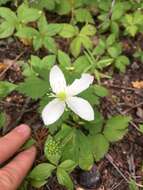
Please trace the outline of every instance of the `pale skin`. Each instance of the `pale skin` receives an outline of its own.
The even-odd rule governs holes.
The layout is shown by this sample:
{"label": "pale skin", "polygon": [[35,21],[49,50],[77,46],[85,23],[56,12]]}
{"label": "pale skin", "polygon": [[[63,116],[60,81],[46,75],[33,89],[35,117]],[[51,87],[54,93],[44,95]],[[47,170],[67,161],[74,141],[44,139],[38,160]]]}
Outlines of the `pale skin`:
{"label": "pale skin", "polygon": [[[8,164],[4,165],[4,167],[0,168],[0,189],[5,190],[16,190],[20,185],[30,169],[31,168],[35,158],[36,154],[36,149],[34,146],[30,148],[17,154],[16,155]],[[6,135],[5,136],[0,138],[0,164],[4,163],[6,161],[15,155],[15,154],[23,144],[27,141],[30,136],[31,132],[30,128],[27,125],[23,124],[14,129]]]}

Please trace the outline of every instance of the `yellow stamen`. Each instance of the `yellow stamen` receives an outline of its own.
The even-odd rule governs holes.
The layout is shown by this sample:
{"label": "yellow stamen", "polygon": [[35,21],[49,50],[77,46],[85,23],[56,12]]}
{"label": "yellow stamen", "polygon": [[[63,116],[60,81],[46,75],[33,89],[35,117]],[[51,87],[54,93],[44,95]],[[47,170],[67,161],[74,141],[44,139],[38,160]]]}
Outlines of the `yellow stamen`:
{"label": "yellow stamen", "polygon": [[65,101],[67,96],[65,92],[61,92],[57,94],[57,99],[58,97],[61,101]]}

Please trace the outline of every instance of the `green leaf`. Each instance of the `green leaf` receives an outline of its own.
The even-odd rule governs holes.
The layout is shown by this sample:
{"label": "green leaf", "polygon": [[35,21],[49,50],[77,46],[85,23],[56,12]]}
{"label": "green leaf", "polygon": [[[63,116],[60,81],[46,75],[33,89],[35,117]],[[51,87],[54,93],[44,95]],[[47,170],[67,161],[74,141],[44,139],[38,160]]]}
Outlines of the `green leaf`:
{"label": "green leaf", "polygon": [[43,180],[48,179],[51,175],[53,171],[56,167],[54,165],[47,163],[43,163],[38,165],[30,172],[30,173],[28,177],[31,179],[42,181]]}
{"label": "green leaf", "polygon": [[57,141],[61,141],[61,143],[64,147],[71,139],[73,134],[73,128],[72,128],[66,124],[62,124],[61,128],[57,134],[56,134],[55,138]]}
{"label": "green leaf", "polygon": [[41,60],[39,57],[35,56],[32,55],[31,57],[30,64],[30,68],[37,74],[44,79],[47,80],[47,84],[48,82],[48,80],[49,72],[53,65],[55,64],[56,60],[56,56],[54,55],[50,55],[46,56]]}
{"label": "green leaf", "polygon": [[122,72],[124,73],[126,69],[126,66],[130,64],[129,58],[125,56],[121,56],[117,57],[115,64],[116,68],[117,68]]}
{"label": "green leaf", "polygon": [[17,22],[17,18],[16,15],[11,9],[4,7],[0,7],[0,17],[1,17],[11,24],[12,25],[13,24],[14,26]]}
{"label": "green leaf", "polygon": [[78,37],[74,38],[70,45],[70,49],[73,56],[76,57],[80,54],[81,48],[82,43],[81,38],[79,35]]}
{"label": "green leaf", "polygon": [[68,141],[64,147],[63,150],[62,156],[62,160],[72,160],[79,165],[80,168],[84,170],[88,170],[92,167],[93,163],[93,157],[91,148],[88,137],[87,137],[79,130],[73,129],[70,134]]}
{"label": "green leaf", "polygon": [[80,32],[80,35],[91,36],[95,35],[96,31],[96,30],[95,26],[87,24],[83,27],[82,28]]}
{"label": "green leaf", "polygon": [[109,94],[108,90],[104,87],[100,85],[94,85],[94,91],[97,96],[102,97],[108,96]]}
{"label": "green leaf", "polygon": [[57,0],[51,0],[53,1],[49,0],[38,0],[30,2],[31,6],[36,8],[39,9],[43,9],[50,10],[50,11],[54,9],[55,9],[56,1]]}
{"label": "green leaf", "polygon": [[85,49],[92,49],[93,45],[92,41],[91,40],[88,36],[80,36],[80,38],[82,45]]}
{"label": "green leaf", "polygon": [[101,10],[108,11],[111,5],[109,4],[112,3],[108,0],[104,1],[102,1],[102,2],[98,4],[100,5],[98,5]]}
{"label": "green leaf", "polygon": [[117,116],[111,117],[107,122],[104,129],[104,132],[103,132],[106,138],[111,142],[117,141],[122,139],[125,134],[127,133],[128,129],[129,128],[127,128],[130,121],[131,121],[131,117],[127,116],[123,116],[119,115]]}
{"label": "green leaf", "polygon": [[37,143],[36,142],[35,139],[31,138],[22,146],[23,151],[24,150],[25,150],[29,148],[33,145]]}
{"label": "green leaf", "polygon": [[137,186],[135,181],[132,179],[130,179],[129,185],[129,189],[132,190],[139,190],[138,186]]}
{"label": "green leaf", "polygon": [[65,160],[65,161],[61,163],[58,167],[63,169],[69,173],[71,173],[74,169],[76,167],[76,163],[74,161],[70,160]]}
{"label": "green leaf", "polygon": [[33,46],[35,51],[36,51],[41,48],[42,48],[43,44],[43,40],[40,34],[40,33],[35,34],[37,35],[32,36],[33,40]]}
{"label": "green leaf", "polygon": [[56,8],[56,12],[60,15],[64,15],[67,14],[71,11],[72,5],[70,2],[71,1],[64,0],[60,0],[58,4],[57,2]]}
{"label": "green leaf", "polygon": [[101,55],[105,52],[106,46],[105,42],[103,41],[105,40],[99,39],[99,41],[96,47],[93,51],[93,55],[97,55],[95,56],[100,55]]}
{"label": "green leaf", "polygon": [[19,27],[15,35],[19,37],[20,38],[32,40],[33,38],[37,36],[38,32],[38,31],[31,27],[26,26],[23,26]]}
{"label": "green leaf", "polygon": [[111,32],[114,33],[114,34],[117,38],[119,35],[119,24],[118,23],[113,21],[112,23],[111,21]]}
{"label": "green leaf", "polygon": [[48,29],[48,23],[45,15],[43,13],[39,19],[38,18],[37,24],[39,31],[42,36],[45,35]]}
{"label": "green leaf", "polygon": [[134,24],[141,25],[142,25],[143,21],[143,16],[142,12],[138,11],[136,11],[134,12],[134,16],[133,20]]}
{"label": "green leaf", "polygon": [[88,12],[90,11],[85,8],[78,8],[80,9],[76,9],[74,13],[75,15],[76,21],[79,22],[94,23],[94,21],[90,12]]}
{"label": "green leaf", "polygon": [[14,28],[15,30],[14,26],[9,23],[9,22],[6,21],[4,22],[0,25],[0,39],[9,37],[10,36],[14,33]]}
{"label": "green leaf", "polygon": [[78,143],[79,149],[79,165],[81,169],[86,170],[90,170],[93,164],[93,157],[91,148],[88,137],[85,136],[82,132],[78,131],[77,132]]}
{"label": "green leaf", "polygon": [[108,31],[109,27],[110,27],[111,21],[107,19],[104,20],[106,21],[104,21],[99,29],[100,34],[101,33],[104,33]]}
{"label": "green leaf", "polygon": [[52,23],[50,24],[48,24],[47,29],[47,35],[50,36],[54,36],[59,33],[60,33],[60,32],[63,28],[62,24],[53,23],[55,24]]}
{"label": "green leaf", "polygon": [[115,60],[112,58],[107,58],[109,57],[105,58],[107,57],[100,59],[102,60],[97,61],[96,65],[97,63],[97,68],[101,69],[101,70],[107,67],[112,64],[112,62]]}
{"label": "green leaf", "polygon": [[33,76],[31,77],[26,78],[25,82],[20,83],[17,88],[16,90],[20,92],[21,93],[25,94],[27,96],[33,98],[31,99],[36,99],[40,98],[46,94],[49,90],[48,82],[45,81],[39,78]]}
{"label": "green leaf", "polygon": [[71,179],[69,175],[64,169],[60,168],[58,168],[57,171],[57,177],[59,184],[63,185],[64,186],[69,190],[73,190],[74,189],[72,180]]}
{"label": "green leaf", "polygon": [[119,3],[121,2],[117,3],[113,6],[112,15],[111,19],[113,20],[117,20],[121,18],[124,13],[124,8],[123,3]]}
{"label": "green leaf", "polygon": [[62,158],[62,160],[72,160],[76,162],[78,165],[79,159],[79,152],[78,137],[75,129],[73,128],[74,129],[70,131],[67,137],[67,140],[65,145],[63,149]]}
{"label": "green leaf", "polygon": [[121,54],[122,50],[121,45],[119,44],[115,44],[117,45],[112,46],[107,49],[108,52],[111,57],[116,58]]}
{"label": "green leaf", "polygon": [[139,130],[142,134],[143,132],[143,124],[140,124],[139,126]]}
{"label": "green leaf", "polygon": [[89,102],[92,106],[99,105],[99,98],[96,94],[93,86],[90,87],[86,90],[81,93],[80,92],[80,97],[81,97]]}
{"label": "green leaf", "polygon": [[[47,183],[47,180],[37,180],[33,179],[31,180],[30,181],[31,185],[34,187],[39,188],[43,186]],[[26,188],[25,190],[27,190]]]}
{"label": "green leaf", "polygon": [[89,138],[91,145],[93,153],[94,156],[96,161],[100,161],[100,159],[102,159],[106,153],[107,153],[109,148],[109,144],[108,140],[103,136],[105,135],[99,134],[93,136],[89,136]]}
{"label": "green leaf", "polygon": [[133,38],[136,34],[138,30],[138,27],[135,25],[130,25],[132,26],[128,26],[126,29],[129,34],[131,34],[131,35]]}
{"label": "green leaf", "polygon": [[83,73],[90,65],[90,63],[87,57],[83,55],[83,56],[78,57],[73,64],[74,67],[76,72]]}
{"label": "green leaf", "polygon": [[43,42],[46,49],[48,49],[50,52],[55,53],[56,53],[57,49],[57,46],[55,40],[51,37],[46,36],[44,39],[44,42]]}
{"label": "green leaf", "polygon": [[116,37],[114,34],[110,34],[109,37],[108,37],[106,42],[107,46],[109,46],[113,45],[114,41],[115,43]]}
{"label": "green leaf", "polygon": [[4,127],[4,126],[6,123],[6,114],[2,112],[0,112],[0,128]]}
{"label": "green leaf", "polygon": [[64,52],[60,50],[58,50],[58,60],[60,64],[61,67],[66,68],[70,68],[71,66],[71,60],[69,56],[69,55]]}
{"label": "green leaf", "polygon": [[15,84],[5,81],[0,81],[0,98],[4,98],[5,97],[9,94],[16,89],[17,86]]}
{"label": "green leaf", "polygon": [[41,67],[46,70],[50,70],[54,65],[56,61],[56,56],[54,55],[47,55],[49,56],[45,56],[42,60],[41,63]]}
{"label": "green leaf", "polygon": [[89,130],[89,135],[94,136],[102,132],[103,127],[104,123],[104,119],[101,113],[96,110],[95,111],[95,120],[90,122],[85,122],[87,123],[83,126],[88,130]]}
{"label": "green leaf", "polygon": [[59,34],[59,35],[64,38],[71,38],[76,35],[76,31],[77,32],[75,28],[75,27],[70,24],[64,24],[63,23],[62,28]]}
{"label": "green leaf", "polygon": [[48,24],[47,20],[45,15],[42,15],[38,21],[38,28],[42,37],[45,36],[50,36],[48,37],[53,36],[59,33],[62,28],[62,24],[54,23]]}
{"label": "green leaf", "polygon": [[1,16],[4,20],[0,25],[0,39],[9,37],[10,36],[13,34],[17,23],[17,19],[15,13],[10,10],[10,9],[2,7],[0,7],[0,18]]}
{"label": "green leaf", "polygon": [[39,108],[38,109],[39,113],[42,113],[42,111],[44,108],[52,99],[53,98],[49,97],[49,95],[45,95],[45,96],[41,98]]}
{"label": "green leaf", "polygon": [[23,22],[21,23],[26,23],[35,21],[42,15],[42,11],[40,11],[37,9],[31,8],[27,6],[27,5],[23,3],[23,4],[18,7],[17,13],[19,21]]}

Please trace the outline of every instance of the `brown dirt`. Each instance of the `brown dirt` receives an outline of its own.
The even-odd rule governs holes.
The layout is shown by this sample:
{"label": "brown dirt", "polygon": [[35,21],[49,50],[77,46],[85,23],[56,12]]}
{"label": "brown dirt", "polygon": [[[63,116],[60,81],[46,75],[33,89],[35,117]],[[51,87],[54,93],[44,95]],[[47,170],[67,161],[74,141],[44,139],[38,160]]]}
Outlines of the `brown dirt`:
{"label": "brown dirt", "polygon": [[[120,74],[115,71],[112,80],[105,80],[101,83],[108,88],[110,92],[110,96],[105,98],[101,102],[101,110],[106,118],[112,115],[119,114],[123,114],[132,115],[133,119],[133,123],[130,124],[129,128],[129,132],[122,141],[111,145],[110,149],[109,154],[96,165],[101,175],[101,181],[97,188],[92,188],[95,190],[128,190],[128,186],[126,180],[127,179],[132,176],[136,176],[136,179],[139,184],[141,184],[143,180],[143,138],[141,134],[136,129],[139,123],[143,122],[143,89],[137,89],[133,88],[131,82],[134,81],[143,81],[143,65],[141,62],[132,59],[132,64],[128,68],[125,74]],[[21,123],[26,123],[30,125],[33,131],[33,138],[37,141],[38,155],[34,164],[35,165],[43,161],[43,146],[49,130],[42,128],[42,123],[36,111],[38,104],[21,95],[14,92],[6,98],[0,102],[0,109],[6,112],[8,120],[8,124],[1,133],[4,134],[13,128],[17,125]],[[26,47],[16,39],[0,40],[0,61],[2,62],[6,59],[14,59],[22,53],[20,60],[27,60],[32,52],[34,53],[31,47]],[[9,68],[5,74],[3,79],[17,83],[23,79],[20,66],[16,65]],[[55,177],[51,177],[47,185],[40,190],[64,190],[57,182]],[[125,53],[131,56],[133,51],[131,47],[133,42],[129,39],[130,40],[123,40],[124,48]],[[47,54],[46,50],[37,52],[37,55],[43,56]],[[73,175],[74,181],[79,177],[80,173],[76,171]]]}

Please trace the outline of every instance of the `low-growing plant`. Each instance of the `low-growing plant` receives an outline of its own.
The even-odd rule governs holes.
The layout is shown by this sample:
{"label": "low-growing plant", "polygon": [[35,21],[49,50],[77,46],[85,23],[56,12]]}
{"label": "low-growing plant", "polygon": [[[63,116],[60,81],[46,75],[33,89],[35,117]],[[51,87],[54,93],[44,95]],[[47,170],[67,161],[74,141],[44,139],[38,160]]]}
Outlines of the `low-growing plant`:
{"label": "low-growing plant", "polygon": [[126,30],[124,31],[129,34],[133,37],[138,33],[136,32],[143,32],[142,21],[143,23],[143,16],[141,12],[139,11],[137,11],[132,14],[126,14],[123,21],[122,22],[125,27]]}
{"label": "low-growing plant", "polygon": [[[14,93],[19,93],[35,102],[43,127],[48,128],[48,135],[44,147],[43,161],[32,169],[21,188],[28,189],[29,182],[34,187],[38,188],[44,186],[51,177],[55,176],[60,184],[66,187],[66,189],[73,190],[74,186],[72,178],[72,173],[74,169],[78,168],[89,171],[95,163],[101,160],[108,152],[111,144],[122,139],[128,131],[128,126],[131,120],[130,116],[115,115],[106,117],[100,111],[100,100],[111,94],[102,84],[102,78],[110,79],[112,73],[104,72],[109,67],[115,69],[120,72],[125,73],[127,67],[131,62],[133,57],[143,62],[143,53],[141,47],[137,47],[135,52],[130,56],[125,53],[123,47],[122,37],[133,37],[142,32],[142,28],[143,14],[142,15],[143,3],[141,0],[135,1],[127,0],[114,1],[110,0],[90,0],[26,0],[24,1],[10,1],[13,5],[13,9],[5,7],[0,7],[0,39],[8,38],[13,36],[24,44],[33,47],[34,52],[30,59],[21,65],[23,77],[23,81],[17,82],[16,84],[6,80],[0,81],[0,101]],[[0,111],[0,129],[6,124],[6,114]],[[132,178],[129,182],[129,189],[138,189],[136,182]],[[36,142],[31,138],[22,148],[25,149]],[[49,12],[55,14],[56,20],[52,19],[47,16]],[[139,124],[138,132],[143,132],[143,125]],[[0,5],[4,5],[9,0],[1,0]],[[39,49],[43,51],[44,56],[36,56],[40,53]],[[66,19],[57,22],[60,16]],[[64,43],[58,43],[59,39]]]}
{"label": "low-growing plant", "polygon": [[[123,138],[127,131],[128,124],[131,118],[126,116],[114,116],[106,120],[103,117],[96,109],[97,105],[99,105],[99,98],[109,95],[107,89],[99,85],[94,84],[92,85],[94,77],[91,75],[85,73],[81,75],[75,70],[68,67],[63,70],[67,81],[67,86],[63,73],[58,66],[54,66],[55,62],[55,55],[50,55],[41,59],[32,55],[30,62],[24,69],[24,74],[26,77],[24,82],[14,85],[10,83],[2,82],[0,84],[3,85],[3,90],[1,99],[13,90],[15,90],[35,100],[40,99],[39,112],[42,118],[46,128],[47,126],[52,136],[48,136],[45,146],[45,161],[32,170],[27,179],[34,187],[39,187],[45,184],[54,171],[55,172],[59,183],[69,189],[73,189],[73,183],[69,175],[76,165],[85,170],[90,170],[94,163],[94,161],[99,161],[108,151],[110,143],[117,141]],[[63,52],[59,52],[58,58],[60,62],[63,57]]]}

